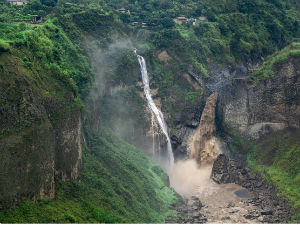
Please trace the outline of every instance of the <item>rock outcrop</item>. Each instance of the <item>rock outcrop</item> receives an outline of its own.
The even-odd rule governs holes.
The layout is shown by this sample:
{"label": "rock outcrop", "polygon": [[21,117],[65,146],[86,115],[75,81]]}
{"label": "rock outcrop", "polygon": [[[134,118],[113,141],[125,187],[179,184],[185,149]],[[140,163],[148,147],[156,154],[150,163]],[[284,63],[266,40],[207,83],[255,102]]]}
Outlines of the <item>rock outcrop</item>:
{"label": "rock outcrop", "polygon": [[158,53],[157,57],[159,61],[164,62],[162,63],[168,64],[168,62],[172,60],[172,59],[169,54],[168,54],[166,50],[163,50],[159,53]]}
{"label": "rock outcrop", "polygon": [[208,98],[204,109],[202,113],[200,123],[197,129],[193,135],[190,140],[189,146],[190,150],[190,158],[195,158],[198,163],[204,165],[202,164],[207,164],[212,163],[217,156],[218,155],[217,140],[215,136],[215,130],[216,132],[215,123],[215,110],[218,97],[218,93],[212,93]]}
{"label": "rock outcrop", "polygon": [[223,93],[220,97],[220,106],[218,111],[218,115],[223,121],[223,125],[232,129],[235,134],[241,134],[250,139],[258,139],[263,135],[289,127],[300,127],[300,58],[295,58],[279,66],[277,75],[268,79],[260,81],[255,84],[248,78],[235,79],[223,89]]}
{"label": "rock outcrop", "polygon": [[[81,166],[81,124],[80,120],[81,114],[79,109],[75,103],[75,97],[73,93],[65,87],[52,85],[57,81],[50,77],[44,78],[48,81],[48,86],[38,87],[41,83],[37,80],[33,81],[27,78],[32,76],[31,72],[22,68],[17,63],[15,67],[8,66],[17,62],[9,56],[2,57],[0,68],[0,97],[1,95],[0,107],[0,207],[6,208],[14,205],[22,198],[55,197],[55,179],[69,180],[78,178]],[[61,98],[58,94],[62,94]]]}
{"label": "rock outcrop", "polygon": [[187,199],[182,198],[181,196],[177,194],[178,201],[171,206],[171,210],[172,209],[177,212],[177,216],[170,216],[166,218],[165,223],[171,223],[182,224],[186,223],[191,224],[202,224],[207,222],[207,217],[203,214],[201,210],[203,206],[203,205],[197,196],[192,196],[191,198]]}

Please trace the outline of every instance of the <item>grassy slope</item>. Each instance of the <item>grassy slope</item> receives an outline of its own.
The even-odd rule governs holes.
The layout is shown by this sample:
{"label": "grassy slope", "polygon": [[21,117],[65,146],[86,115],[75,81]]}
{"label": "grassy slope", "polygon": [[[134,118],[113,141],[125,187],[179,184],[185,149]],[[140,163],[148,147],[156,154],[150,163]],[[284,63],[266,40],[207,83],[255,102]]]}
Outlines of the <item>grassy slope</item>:
{"label": "grassy slope", "polygon": [[170,204],[176,201],[172,190],[165,186],[165,182],[167,177],[160,166],[155,165],[139,150],[130,145],[108,132],[101,132],[91,140],[90,148],[85,148],[83,158],[83,171],[79,182],[63,183],[59,183],[57,190],[57,194],[54,200],[44,199],[39,199],[35,201],[24,201],[18,205],[15,209],[0,212],[0,222],[5,223],[71,223],[147,223],[161,223],[165,217],[171,213],[168,208]]}
{"label": "grassy slope", "polygon": [[[159,166],[152,164],[148,158],[137,149],[110,134],[103,132],[91,140],[89,148],[85,148],[83,159],[83,170],[80,182],[63,183],[57,182],[57,193],[54,200],[46,199],[39,199],[35,201],[24,200],[15,209],[0,212],[0,222],[29,223],[34,222],[38,223],[65,222],[117,223],[121,222],[160,223],[170,212],[169,205],[176,200],[171,189],[166,186],[167,176]],[[116,27],[112,15],[99,15],[99,11],[93,10],[72,15],[66,15],[62,18],[49,20],[42,25],[18,24],[7,22],[0,23],[0,53],[4,63],[13,57],[18,63],[18,67],[25,71],[28,79],[33,82],[35,87],[45,97],[62,99],[66,90],[71,90],[78,96],[84,96],[86,88],[91,80],[91,73],[85,57],[79,48],[78,37],[82,38],[87,33],[101,34],[100,45],[110,42],[109,32]],[[103,27],[93,32],[93,26]],[[118,35],[119,30],[114,30],[114,35]],[[92,19],[93,23],[87,22]]]}
{"label": "grassy slope", "polygon": [[261,174],[266,179],[271,181],[277,188],[280,195],[287,197],[290,201],[292,206],[295,208],[296,214],[293,222],[300,221],[300,148],[300,134],[299,130],[295,130],[291,131],[284,131],[273,134],[263,139],[253,146],[252,151],[248,155],[248,162],[250,167]]}
{"label": "grassy slope", "polygon": [[295,58],[300,56],[300,43],[298,42],[293,42],[293,43],[289,45],[280,51],[279,51],[272,55],[268,56],[261,66],[252,75],[252,80],[257,81],[269,78],[276,75],[278,70],[277,68],[281,64],[286,62],[292,58]]}

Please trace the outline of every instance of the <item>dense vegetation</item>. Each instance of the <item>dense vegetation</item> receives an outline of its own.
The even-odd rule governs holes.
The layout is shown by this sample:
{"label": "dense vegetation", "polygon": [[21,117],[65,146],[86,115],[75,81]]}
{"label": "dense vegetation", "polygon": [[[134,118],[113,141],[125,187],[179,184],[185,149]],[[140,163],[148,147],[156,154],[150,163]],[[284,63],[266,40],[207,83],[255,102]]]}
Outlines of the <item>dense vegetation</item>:
{"label": "dense vegetation", "polygon": [[[4,105],[9,105],[23,90],[14,87],[14,80],[21,77],[33,84],[35,91],[51,102],[59,102],[58,106],[51,111],[54,123],[62,114],[74,107],[82,109],[82,101],[91,98],[98,102],[101,116],[101,126],[109,127],[128,141],[131,137],[130,127],[143,127],[148,126],[144,110],[144,101],[140,95],[142,88],[136,84],[139,80],[138,64],[131,48],[137,47],[140,54],[145,56],[152,81],[151,89],[159,88],[156,97],[160,98],[164,106],[163,110],[172,132],[176,132],[176,126],[181,121],[191,121],[190,112],[199,111],[206,93],[205,89],[199,85],[193,86],[189,83],[189,74],[194,73],[204,80],[210,76],[210,63],[229,63],[258,61],[265,57],[265,61],[253,76],[253,80],[261,80],[275,75],[276,65],[281,63],[294,56],[299,56],[299,1],[239,0],[206,0],[202,1],[184,0],[169,1],[165,0],[137,1],[95,0],[61,1],[51,0],[30,0],[27,5],[17,6],[6,4],[6,0],[0,0],[0,71],[6,72],[0,75],[0,80],[11,84],[11,94]],[[88,145],[84,147],[83,170],[79,182],[59,183],[55,200],[39,199],[35,201],[23,200],[14,210],[0,211],[0,222],[61,222],[98,222],[117,223],[121,222],[160,223],[170,212],[167,207],[176,200],[172,192],[166,185],[166,175],[160,167],[153,164],[139,150],[123,141],[115,135],[102,129],[97,135],[90,131],[90,127],[85,127]],[[295,208],[299,211],[299,162],[291,156],[299,154],[299,144],[292,134],[277,136],[246,147],[239,138],[235,138],[231,147],[237,151],[243,150],[249,157],[249,164],[259,172],[266,171],[265,177],[275,183],[281,194],[288,197]],[[185,16],[189,18],[206,17],[207,21],[198,21],[194,24],[175,24],[173,19],[178,16]],[[14,129],[0,134],[0,137],[18,132],[32,124],[26,122],[17,124]],[[71,105],[63,105],[66,95],[70,91],[75,95]],[[43,24],[34,24],[30,22],[33,15],[42,15]],[[153,25],[146,28],[139,26],[133,26],[131,22],[145,22]],[[164,51],[169,56],[167,61],[157,59],[157,55]],[[10,66],[12,62],[21,69],[16,74]],[[273,159],[265,163],[264,159],[267,154],[275,155]],[[116,10],[124,6],[130,13],[121,13]],[[119,86],[120,90],[115,93],[109,86]],[[92,82],[97,88],[89,93]],[[112,50],[113,46],[121,43],[122,47]],[[128,38],[130,42],[117,42]],[[15,76],[5,76],[11,72]]]}
{"label": "dense vegetation", "polygon": [[61,28],[54,24],[57,20],[49,20],[41,26],[22,23],[20,24],[16,24],[2,23],[0,31],[2,51],[6,51],[10,48],[14,48],[19,54],[23,54],[21,59],[26,67],[34,73],[37,73],[37,69],[35,68],[35,64],[40,64],[43,70],[47,71],[59,81],[64,83],[68,87],[77,95],[79,91],[82,93],[87,91],[86,88],[90,83],[92,78],[92,74],[88,63],[86,59],[69,39]]}
{"label": "dense vegetation", "polygon": [[173,191],[167,187],[168,183],[168,177],[160,166],[154,164],[139,150],[123,141],[112,133],[107,131],[101,131],[91,139],[90,147],[84,149],[83,162],[83,171],[79,182],[60,183],[57,188],[56,196],[54,200],[46,199],[38,199],[34,201],[25,200],[12,210],[0,211],[0,219],[1,223],[47,223],[51,222],[56,223],[161,223],[166,216],[172,213],[169,209],[170,204],[176,201]]}
{"label": "dense vegetation", "polygon": [[[107,48],[108,43],[112,42],[112,38],[123,36],[122,26],[111,13],[102,13],[98,10],[81,11],[77,13],[68,13],[51,18],[46,16],[48,12],[54,10],[49,6],[40,3],[44,8],[35,11],[30,7],[39,2],[32,2],[25,6],[18,7],[5,5],[1,5],[1,15],[7,13],[7,17],[3,17],[0,26],[0,51],[2,75],[1,79],[13,87],[16,80],[26,79],[34,92],[46,99],[50,113],[53,123],[73,107],[82,108],[82,99],[86,98],[91,81],[95,79],[92,72],[93,65],[86,60],[93,55],[94,51],[86,51],[86,49],[98,47]],[[176,199],[172,191],[167,187],[168,179],[162,168],[151,163],[149,159],[139,150],[123,141],[115,135],[102,129],[101,133],[88,135],[89,146],[84,148],[83,165],[83,170],[79,181],[66,183],[57,181],[55,199],[38,199],[34,201],[25,199],[12,210],[1,210],[0,217],[0,222],[36,222],[40,223],[49,222],[67,223],[71,222],[142,223],[161,223],[170,214],[169,207]],[[119,96],[126,99],[136,96],[133,83],[137,81],[137,76],[133,77],[129,75],[132,69],[138,71],[136,57],[125,49],[122,54],[112,55],[120,64],[107,65],[107,71],[103,71],[106,76],[103,81],[118,84],[122,82],[132,87]],[[29,121],[25,123],[21,123],[12,130],[1,133],[2,137],[16,134],[24,129],[33,125],[34,121]],[[31,18],[31,14],[26,13],[45,13],[44,24],[32,24],[24,17]],[[71,106],[65,105],[66,96],[71,90],[75,98]],[[91,35],[106,35],[101,39],[90,42],[88,41],[87,32]],[[23,92],[15,87],[11,96],[18,96]],[[15,63],[21,71],[14,73],[10,63]],[[101,111],[103,118],[107,118],[106,113],[111,112],[109,105],[107,109]],[[19,23],[14,23],[15,14],[18,14],[23,22]],[[108,71],[116,65],[116,69],[112,74]],[[15,99],[8,98],[4,106]],[[123,73],[124,67],[128,67],[127,74]],[[144,105],[140,99],[136,99],[140,105]],[[59,12],[66,8],[56,8]],[[98,26],[102,28],[98,30],[92,28]],[[144,110],[136,107],[132,110]],[[15,76],[8,76],[11,72]],[[103,103],[104,107],[106,99],[103,99]]]}
{"label": "dense vegetation", "polygon": [[252,75],[253,81],[257,81],[269,78],[277,75],[278,73],[277,69],[280,65],[293,59],[293,58],[298,59],[296,58],[300,56],[300,43],[298,42],[293,42],[293,43],[289,45],[280,51],[277,52],[272,55],[268,56],[266,60],[260,66]]}
{"label": "dense vegetation", "polygon": [[[278,49],[282,48],[299,36],[299,3],[292,1],[262,1],[264,0],[246,1],[231,0],[223,1],[203,1],[199,2],[191,0],[171,1],[156,0],[150,1],[100,1],[92,0],[88,1],[60,1],[56,4],[54,0],[52,4],[42,1],[32,1],[26,7],[14,7],[2,6],[0,21],[5,22],[17,20],[26,21],[33,14],[40,14],[45,16],[50,13],[54,12],[67,19],[67,15],[82,14],[92,9],[100,11],[106,14],[115,14],[127,25],[135,21],[139,22],[154,23],[155,27],[150,27],[146,39],[156,47],[164,47],[172,49],[178,54],[184,56],[187,62],[197,62],[205,65],[210,59],[228,62],[256,59],[274,52]],[[174,23],[172,19],[178,16],[185,16],[188,18],[196,18],[200,16],[205,16],[208,22],[198,22],[193,26],[191,23],[179,25]],[[85,29],[92,27],[97,23],[86,16]],[[131,13],[118,13],[117,9],[124,7]]]}
{"label": "dense vegetation", "polygon": [[[123,2],[119,4],[113,1],[109,1],[111,6],[115,8],[122,6],[131,10],[131,14],[124,21],[137,21],[154,22],[162,30],[153,34],[153,44],[160,47],[167,47],[173,49],[179,54],[180,53],[190,60],[195,59],[201,63],[206,63],[208,59],[212,59],[226,62],[256,59],[263,55],[267,55],[283,47],[287,44],[295,37],[299,36],[299,16],[291,1],[263,1],[259,0],[251,1],[239,1],[235,0],[227,1],[204,1],[198,2],[190,0],[183,1],[150,1]],[[190,23],[181,25],[175,25],[172,19],[178,16],[185,16],[188,18],[196,18],[199,16],[205,16],[209,22],[197,22],[194,26]]]}
{"label": "dense vegetation", "polygon": [[300,152],[300,132],[291,130],[291,131],[277,133],[265,138],[255,145],[248,157],[248,161],[250,166],[261,174],[267,179],[274,183],[278,190],[280,195],[285,196],[289,199],[297,214],[294,221],[299,221],[300,217],[300,190],[299,186],[300,180],[300,160],[299,156]]}

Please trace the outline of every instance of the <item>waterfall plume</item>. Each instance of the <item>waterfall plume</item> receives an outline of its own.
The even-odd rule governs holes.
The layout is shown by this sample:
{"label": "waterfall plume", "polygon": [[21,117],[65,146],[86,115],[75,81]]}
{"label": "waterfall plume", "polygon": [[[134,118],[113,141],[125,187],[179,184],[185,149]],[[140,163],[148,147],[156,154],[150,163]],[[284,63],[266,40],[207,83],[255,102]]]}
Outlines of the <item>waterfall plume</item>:
{"label": "waterfall plume", "polygon": [[[154,102],[152,98],[151,92],[149,84],[149,79],[145,60],[142,56],[138,55],[137,56],[138,60],[142,77],[142,81],[144,86],[144,92],[147,101],[148,107],[151,113],[151,121],[153,133],[153,150],[154,154],[155,152],[154,130],[154,124],[157,122],[159,126],[167,140],[167,152],[169,164],[171,168],[173,167],[174,163],[174,157],[170,138],[168,134],[168,128],[164,119],[163,113],[160,111]],[[135,52],[136,54],[136,50],[135,48]]]}

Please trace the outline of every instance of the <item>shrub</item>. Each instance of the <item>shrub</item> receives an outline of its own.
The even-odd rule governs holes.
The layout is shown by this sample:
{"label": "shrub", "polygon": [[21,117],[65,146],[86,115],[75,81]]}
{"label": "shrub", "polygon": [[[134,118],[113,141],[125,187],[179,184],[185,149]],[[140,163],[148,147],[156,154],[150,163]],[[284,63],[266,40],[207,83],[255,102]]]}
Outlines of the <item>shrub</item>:
{"label": "shrub", "polygon": [[200,73],[201,71],[201,73],[204,77],[208,77],[209,75],[208,70],[203,66],[204,65],[198,62],[194,62],[193,65]]}
{"label": "shrub", "polygon": [[0,53],[3,52],[9,52],[10,50],[10,44],[8,42],[1,40],[0,41]]}
{"label": "shrub", "polygon": [[282,64],[288,61],[292,58],[295,58],[300,56],[300,52],[299,48],[300,44],[299,42],[294,42],[280,51],[268,57],[258,69],[252,75],[252,80],[257,81],[269,78],[276,75],[277,73],[277,66]]}

